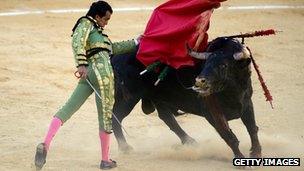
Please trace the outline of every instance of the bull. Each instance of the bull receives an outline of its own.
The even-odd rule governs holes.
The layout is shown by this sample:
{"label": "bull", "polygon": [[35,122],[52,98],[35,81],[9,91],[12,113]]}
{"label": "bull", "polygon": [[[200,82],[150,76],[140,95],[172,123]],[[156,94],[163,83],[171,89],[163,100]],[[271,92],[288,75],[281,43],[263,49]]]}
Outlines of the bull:
{"label": "bull", "polygon": [[[147,114],[151,113],[156,109],[159,117],[180,139],[183,144],[192,144],[196,141],[186,133],[179,125],[175,119],[174,115],[179,115],[179,110],[206,118],[232,150],[235,157],[244,157],[239,148],[239,141],[228,125],[228,121],[240,118],[246,127],[251,139],[251,148],[250,157],[261,157],[261,146],[258,137],[258,128],[256,124],[253,105],[251,97],[253,93],[251,79],[251,71],[250,67],[251,59],[245,47],[238,40],[225,37],[221,37],[209,42],[206,52],[202,53],[195,52],[189,48],[188,54],[201,60],[196,67],[186,67],[177,70],[171,69],[165,79],[158,86],[154,86],[154,83],[157,79],[157,73],[151,72],[142,75],[138,74],[145,68],[136,58],[136,54],[132,54],[116,56],[111,59],[115,76],[115,103],[113,107],[113,111],[120,123],[127,116],[138,102],[142,100],[142,111]],[[119,149],[126,151],[132,148],[126,141],[121,128],[117,120],[113,119],[113,131],[118,143]],[[191,89],[186,87],[192,87]]]}

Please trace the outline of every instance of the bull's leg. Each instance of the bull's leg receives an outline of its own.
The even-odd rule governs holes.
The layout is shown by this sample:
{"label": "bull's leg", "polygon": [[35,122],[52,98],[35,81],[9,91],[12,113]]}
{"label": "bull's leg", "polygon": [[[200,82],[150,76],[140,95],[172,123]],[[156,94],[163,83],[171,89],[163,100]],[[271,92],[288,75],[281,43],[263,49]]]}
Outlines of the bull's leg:
{"label": "bull's leg", "polygon": [[143,112],[148,115],[149,114],[150,114],[155,111],[155,109],[154,105],[150,99],[144,97],[140,100],[142,100],[142,104],[141,107]]}
{"label": "bull's leg", "polygon": [[184,144],[194,144],[196,143],[195,139],[194,139],[187,134],[180,126],[177,122],[171,110],[164,104],[159,104],[159,102],[156,106],[158,113],[159,118],[164,121],[167,126],[179,137],[183,145]]}
{"label": "bull's leg", "polygon": [[251,146],[250,152],[251,150],[250,157],[259,158],[261,157],[261,146],[258,137],[258,128],[256,125],[254,113],[252,101],[251,100],[249,105],[243,114],[241,118],[246,127],[251,139]]}
{"label": "bull's leg", "polygon": [[221,110],[221,107],[218,102],[216,97],[212,96],[208,96],[210,97],[206,98],[206,103],[210,112],[210,114],[208,114],[207,113],[206,118],[208,121],[216,130],[225,141],[232,150],[236,158],[244,158],[244,155],[240,152],[239,147],[239,142],[237,138],[230,128],[228,122],[226,118]]}
{"label": "bull's leg", "polygon": [[[125,100],[122,98],[117,98],[114,100],[116,100],[113,107],[113,112],[121,124],[122,122],[122,121],[132,110],[136,104],[139,100],[139,98],[134,98],[126,100]],[[120,125],[117,120],[113,117],[112,120],[113,124],[113,128],[114,134],[118,143],[118,146],[121,151],[127,152],[133,149],[132,148],[129,144],[128,144],[122,131],[122,129]]]}
{"label": "bull's leg", "polygon": [[224,140],[227,144],[232,150],[236,158],[244,158],[244,155],[240,152],[239,147],[239,142],[237,138],[230,128],[229,127],[228,123],[226,119],[222,118],[221,119],[216,121],[210,116],[206,116],[207,121],[212,125]]}

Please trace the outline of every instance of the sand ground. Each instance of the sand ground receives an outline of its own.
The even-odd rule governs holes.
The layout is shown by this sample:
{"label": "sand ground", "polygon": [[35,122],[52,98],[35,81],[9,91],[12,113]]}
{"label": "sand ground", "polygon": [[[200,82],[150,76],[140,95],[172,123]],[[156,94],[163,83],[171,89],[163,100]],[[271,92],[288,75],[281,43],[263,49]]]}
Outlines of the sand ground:
{"label": "sand ground", "polygon": [[[77,82],[73,75],[75,68],[71,50],[70,41],[71,28],[76,20],[83,13],[52,14],[48,13],[37,15],[0,16],[0,166],[0,170],[34,170],[33,160],[36,145],[43,140],[52,116],[68,98]],[[220,36],[270,28],[284,31],[274,36],[249,39],[246,42],[251,48],[262,73],[273,96],[275,109],[271,109],[266,102],[255,72],[252,75],[254,91],[253,98],[261,143],[263,148],[263,157],[300,157],[303,164],[304,154],[304,102],[304,60],[303,56],[304,40],[304,9],[281,9],[279,10],[247,10],[239,11],[217,10],[214,14],[209,32],[211,39]],[[158,117],[156,113],[146,116],[142,112],[138,105],[122,123],[133,137],[127,137],[129,142],[134,148],[134,152],[129,154],[123,154],[118,151],[116,141],[113,137],[111,153],[113,158],[120,164],[116,170],[130,171],[179,170],[235,170],[231,163],[232,152],[211,126],[203,118],[191,115],[182,116],[177,118],[181,126],[193,137],[199,142],[199,146],[194,148],[180,146],[179,140]],[[97,117],[93,95],[74,116],[60,129],[52,144],[44,170],[99,170],[100,155]],[[113,41],[135,38],[143,32],[151,11],[141,11],[139,12],[117,12],[113,14],[112,19],[106,29]],[[19,10],[38,10],[68,8],[87,8],[91,2],[87,0],[0,0],[0,13]],[[303,0],[233,0],[224,3],[224,6],[243,5],[304,5]],[[240,149],[248,156],[250,141],[246,131],[240,120],[236,120],[229,123],[240,140]],[[165,1],[155,0],[151,1],[141,0],[111,0],[112,7],[132,7],[155,6]],[[304,166],[300,167],[262,167],[257,170],[304,170]]]}

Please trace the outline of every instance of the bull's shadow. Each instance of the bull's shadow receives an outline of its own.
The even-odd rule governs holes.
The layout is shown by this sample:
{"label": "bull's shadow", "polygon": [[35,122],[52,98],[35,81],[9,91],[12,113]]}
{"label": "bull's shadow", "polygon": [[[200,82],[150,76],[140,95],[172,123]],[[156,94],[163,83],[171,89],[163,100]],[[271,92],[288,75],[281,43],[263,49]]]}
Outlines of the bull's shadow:
{"label": "bull's shadow", "polygon": [[[237,40],[223,37],[216,39],[209,43],[207,50],[203,53],[198,53],[188,49],[189,54],[194,57],[201,59],[195,67],[187,67],[177,70],[171,68],[164,80],[160,82],[158,86],[153,86],[159,74],[156,72],[150,72],[140,75],[145,68],[136,58],[136,54],[127,54],[112,57],[111,61],[114,69],[115,79],[115,102],[113,111],[117,118],[120,122],[127,116],[138,102],[142,100],[142,111],[147,114],[151,113],[156,109],[159,117],[180,139],[183,144],[191,144],[196,142],[179,125],[175,119],[174,115],[179,115],[178,110],[205,117],[210,124],[215,128],[220,135],[230,147],[234,153],[235,157],[245,157],[240,151],[238,146],[239,142],[237,138],[229,127],[228,121],[234,119],[241,118],[246,127],[251,139],[252,144],[250,157],[261,157],[261,147],[257,136],[258,128],[256,125],[251,97],[252,93],[250,62],[250,56],[247,52],[245,47]],[[124,151],[132,149],[127,143],[119,123],[113,118],[113,130],[120,149]],[[165,66],[160,66],[160,70]]]}

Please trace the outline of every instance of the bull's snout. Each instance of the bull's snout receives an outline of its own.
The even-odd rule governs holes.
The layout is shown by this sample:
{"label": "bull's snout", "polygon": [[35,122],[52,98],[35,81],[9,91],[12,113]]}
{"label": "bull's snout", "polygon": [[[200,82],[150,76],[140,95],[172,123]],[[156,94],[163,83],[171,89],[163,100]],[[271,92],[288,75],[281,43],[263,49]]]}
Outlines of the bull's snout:
{"label": "bull's snout", "polygon": [[211,88],[209,87],[211,87],[207,80],[208,79],[206,79],[202,77],[197,77],[195,80],[195,84],[192,89],[200,94],[200,95],[205,96],[209,95],[211,92]]}
{"label": "bull's snout", "polygon": [[204,88],[208,85],[205,83],[207,83],[205,78],[201,77],[198,77],[195,79],[196,83],[195,81],[195,86],[202,88]]}

